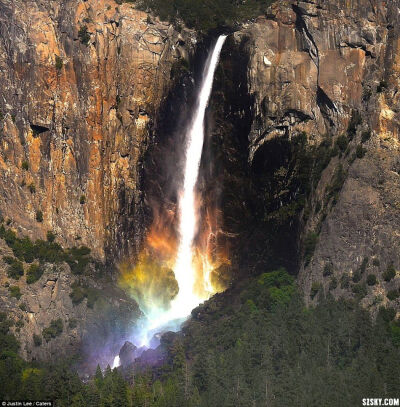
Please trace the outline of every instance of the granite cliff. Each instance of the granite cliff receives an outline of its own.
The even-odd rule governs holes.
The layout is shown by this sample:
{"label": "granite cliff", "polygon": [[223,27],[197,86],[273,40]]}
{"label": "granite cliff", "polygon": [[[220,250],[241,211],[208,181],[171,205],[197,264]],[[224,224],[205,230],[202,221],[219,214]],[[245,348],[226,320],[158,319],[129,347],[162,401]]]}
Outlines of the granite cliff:
{"label": "granite cliff", "polygon": [[[359,297],[364,306],[374,311],[382,304],[399,309],[400,225],[399,151],[400,1],[279,1],[275,2],[264,15],[231,31],[221,56],[207,121],[210,132],[201,168],[201,187],[207,200],[221,206],[223,219],[218,238],[231,249],[232,265],[230,272],[239,278],[285,266],[291,274],[299,274],[299,284],[308,302],[316,301],[329,292],[336,297]],[[178,29],[150,14],[138,10],[130,3],[118,4],[110,0],[66,1],[0,1],[0,132],[0,207],[4,221],[20,235],[41,238],[51,229],[62,246],[87,245],[95,257],[111,265],[125,256],[134,256],[141,244],[150,200],[174,201],[163,189],[174,174],[163,170],[163,158],[170,153],[176,163],[173,128],[183,117],[191,101],[192,80],[211,38],[182,28]],[[67,326],[69,320],[96,321],[96,307],[87,309],[86,301],[74,307],[69,296],[74,278],[66,265],[50,266],[35,286],[26,285],[23,276],[18,284],[27,299],[25,312],[14,298],[6,298],[1,307],[25,320],[19,339],[24,342],[24,357],[48,358],[55,344],[80,343],[86,329],[71,328],[35,349],[32,335],[48,327],[50,307]],[[108,302],[117,308],[123,293],[113,288],[113,281],[99,279],[94,271],[83,282],[99,290],[110,289]],[[10,283],[2,266],[2,285]],[[10,255],[4,244],[3,255]]]}

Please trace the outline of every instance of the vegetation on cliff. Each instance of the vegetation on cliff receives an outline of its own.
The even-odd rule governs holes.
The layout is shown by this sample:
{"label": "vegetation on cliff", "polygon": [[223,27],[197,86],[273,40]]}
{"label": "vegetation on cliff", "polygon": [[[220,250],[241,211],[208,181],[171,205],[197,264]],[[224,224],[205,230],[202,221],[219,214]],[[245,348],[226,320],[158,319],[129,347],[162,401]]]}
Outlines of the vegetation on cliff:
{"label": "vegetation on cliff", "polygon": [[181,19],[188,27],[203,31],[206,31],[224,27],[236,26],[242,22],[253,18],[264,13],[273,0],[248,0],[244,1],[230,0],[215,0],[211,2],[207,0],[172,0],[168,1],[162,0],[140,0],[135,3],[144,10],[151,10],[163,20],[168,20],[176,24]]}
{"label": "vegetation on cliff", "polygon": [[[10,331],[12,324],[4,314],[0,314],[0,380],[3,384],[0,393],[1,399],[36,398],[56,400],[58,406],[165,406],[203,406],[306,405],[343,406],[359,404],[362,398],[377,396],[394,397],[400,385],[400,325],[393,309],[381,309],[374,323],[371,316],[355,302],[336,301],[331,298],[324,299],[314,308],[306,308],[297,292],[294,278],[281,269],[242,282],[193,311],[191,321],[184,329],[184,335],[174,335],[161,341],[165,358],[164,365],[151,371],[136,371],[134,379],[125,381],[121,371],[107,369],[103,372],[98,368],[96,374],[86,383],[82,383],[67,363],[44,365],[26,363],[17,356],[18,343]],[[62,324],[53,320],[44,339],[49,340],[62,329]]]}

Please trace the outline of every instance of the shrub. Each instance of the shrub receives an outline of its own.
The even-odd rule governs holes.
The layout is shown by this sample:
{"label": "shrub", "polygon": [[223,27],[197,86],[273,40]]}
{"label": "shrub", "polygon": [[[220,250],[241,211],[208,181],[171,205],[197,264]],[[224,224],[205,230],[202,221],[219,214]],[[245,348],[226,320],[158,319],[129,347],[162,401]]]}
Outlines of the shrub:
{"label": "shrub", "polygon": [[81,205],[85,204],[86,200],[86,199],[85,195],[81,195],[80,198],[80,203]]}
{"label": "shrub", "polygon": [[343,289],[347,289],[349,287],[350,283],[350,278],[348,274],[342,274],[340,281],[342,290]]}
{"label": "shrub", "polygon": [[29,168],[29,163],[27,161],[23,161],[21,167],[22,169],[27,171]]}
{"label": "shrub", "polygon": [[367,294],[367,289],[365,284],[354,284],[352,288],[352,292],[358,296],[360,298],[364,298]]}
{"label": "shrub", "polygon": [[349,143],[349,141],[346,135],[342,135],[337,138],[336,143],[337,147],[343,152],[345,151]]}
{"label": "shrub", "polygon": [[16,298],[18,301],[21,298],[22,294],[19,287],[17,286],[10,286],[8,289],[10,293],[11,297]]}
{"label": "shrub", "polygon": [[17,260],[14,257],[10,256],[3,256],[3,261],[8,264],[10,265],[14,263]]}
{"label": "shrub", "polygon": [[376,275],[374,274],[369,274],[366,281],[369,286],[373,286],[376,285],[377,281]]}
{"label": "shrub", "polygon": [[377,87],[377,93],[382,93],[388,86],[387,82],[385,80],[381,80]]}
{"label": "shrub", "polygon": [[34,183],[31,183],[28,187],[29,190],[31,194],[35,193],[36,192],[36,188]]}
{"label": "shrub", "polygon": [[323,275],[324,277],[329,276],[333,274],[333,267],[332,263],[328,263],[324,265]]}
{"label": "shrub", "polygon": [[332,277],[330,282],[329,289],[332,290],[336,289],[338,285],[338,282],[336,278],[334,277]]}
{"label": "shrub", "polygon": [[343,165],[340,163],[334,174],[333,178],[332,183],[328,188],[328,199],[333,199],[333,204],[336,204],[337,200],[338,200],[339,194],[342,188],[346,178],[346,173],[344,169],[343,170]]}
{"label": "shrub", "polygon": [[34,346],[37,346],[35,347],[41,346],[42,342],[42,339],[40,335],[33,334],[33,338]]}
{"label": "shrub", "polygon": [[319,282],[313,282],[311,288],[310,296],[313,300],[314,298],[320,290],[322,288],[322,284]]}
{"label": "shrub", "polygon": [[365,156],[367,150],[361,145],[363,144],[358,144],[356,150],[356,154],[357,158],[361,159],[362,158]]}
{"label": "shrub", "polygon": [[40,279],[40,278],[43,274],[43,267],[37,264],[31,264],[27,271],[27,275],[26,280],[28,284],[30,284],[34,283]]}
{"label": "shrub", "polygon": [[82,25],[84,26],[81,26],[78,32],[78,36],[80,40],[81,43],[87,46],[89,45],[90,37],[90,33],[89,35],[88,29],[86,25]]}
{"label": "shrub", "polygon": [[57,55],[56,54],[55,61],[55,66],[57,71],[61,71],[61,70],[63,66],[63,59]]}
{"label": "shrub", "polygon": [[60,335],[63,331],[63,324],[62,320],[59,318],[56,320],[52,320],[49,326],[50,327],[44,328],[42,334],[44,339],[48,342],[52,339]]}
{"label": "shrub", "polygon": [[24,272],[24,270],[22,262],[15,260],[12,264],[11,263],[7,269],[7,273],[8,277],[12,278],[16,280],[19,280],[20,277],[23,276]]}
{"label": "shrub", "polygon": [[368,257],[364,257],[364,258],[361,265],[359,269],[361,273],[364,273],[366,270],[367,264],[368,266],[368,261],[369,261]]}
{"label": "shrub", "polygon": [[393,265],[394,264],[390,264],[387,268],[383,275],[384,280],[387,282],[388,282],[394,278],[396,274],[396,271]]}
{"label": "shrub", "polygon": [[76,305],[80,304],[86,297],[86,293],[83,287],[80,286],[76,284],[73,284],[72,287],[72,292],[70,293],[70,297],[72,301],[73,304]]}
{"label": "shrub", "polygon": [[396,299],[400,296],[400,294],[399,290],[392,290],[387,293],[387,298],[392,301]]}
{"label": "shrub", "polygon": [[70,329],[72,329],[76,328],[78,324],[76,319],[71,319],[70,318],[69,323],[68,325]]}
{"label": "shrub", "polygon": [[19,304],[19,309],[20,307],[21,311],[25,311],[23,312],[27,311],[27,307],[25,303],[23,302]]}
{"label": "shrub", "polygon": [[380,264],[380,262],[378,258],[374,258],[372,262],[373,265],[375,266],[379,266]]}
{"label": "shrub", "polygon": [[47,241],[50,243],[53,243],[55,241],[56,237],[56,236],[52,231],[48,231],[46,237],[47,237]]}
{"label": "shrub", "polygon": [[305,249],[304,254],[305,266],[308,265],[312,258],[315,250],[316,245],[318,241],[318,234],[314,232],[310,232],[306,237],[305,242]]}
{"label": "shrub", "polygon": [[353,274],[353,278],[352,279],[354,283],[358,283],[361,280],[362,276],[360,271],[358,270]]}
{"label": "shrub", "polygon": [[43,214],[41,210],[37,210],[36,213],[36,221],[40,223],[43,222]]}
{"label": "shrub", "polygon": [[371,137],[371,130],[369,129],[367,130],[362,132],[361,138],[361,142],[364,143],[370,139]]}

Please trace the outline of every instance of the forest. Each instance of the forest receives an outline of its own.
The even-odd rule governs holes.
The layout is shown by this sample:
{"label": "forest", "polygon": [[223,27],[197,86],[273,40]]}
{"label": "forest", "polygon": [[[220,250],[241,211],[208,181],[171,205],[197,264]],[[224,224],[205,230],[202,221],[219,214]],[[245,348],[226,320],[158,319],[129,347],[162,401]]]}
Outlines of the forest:
{"label": "forest", "polygon": [[192,320],[187,323],[182,332],[162,341],[165,362],[160,368],[146,370],[140,369],[132,373],[128,370],[107,368],[104,372],[98,367],[95,376],[84,383],[74,371],[78,359],[65,360],[52,365],[25,362],[17,354],[19,344],[9,330],[11,321],[1,313],[0,338],[0,365],[1,399],[40,399],[55,400],[58,406],[139,406],[143,407],[198,406],[318,406],[359,405],[363,398],[379,394],[386,397],[395,397],[400,385],[400,367],[397,362],[400,356],[400,327],[393,309],[381,308],[375,320],[354,301],[321,298],[319,304],[307,308],[297,290],[295,279],[281,269],[236,284],[223,295],[219,295],[192,311]]}
{"label": "forest", "polygon": [[273,0],[172,0],[168,1],[162,0],[138,0],[134,2],[138,7],[144,10],[150,10],[162,19],[170,21],[178,26],[180,21],[184,23],[187,27],[206,32],[212,30],[233,27],[244,21],[254,18],[264,13]]}

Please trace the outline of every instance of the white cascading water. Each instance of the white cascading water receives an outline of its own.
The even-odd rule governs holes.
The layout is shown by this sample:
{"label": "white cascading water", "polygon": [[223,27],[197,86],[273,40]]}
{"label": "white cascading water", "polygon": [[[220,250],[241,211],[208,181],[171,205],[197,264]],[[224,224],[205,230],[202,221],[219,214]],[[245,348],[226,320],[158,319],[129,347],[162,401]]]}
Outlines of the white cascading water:
{"label": "white cascading water", "polygon": [[[148,346],[151,336],[157,329],[167,325],[170,321],[182,320],[189,316],[192,310],[207,298],[200,298],[195,292],[195,286],[196,272],[193,266],[193,244],[198,225],[198,216],[195,197],[195,189],[198,177],[204,141],[204,123],[205,113],[211,93],[215,71],[218,64],[219,58],[226,36],[220,36],[206,62],[203,74],[201,86],[193,117],[186,131],[186,145],[184,175],[184,181],[179,200],[179,245],[174,270],[175,278],[178,284],[179,292],[172,302],[170,309],[152,316],[148,315],[140,334],[139,345]],[[116,356],[113,367],[117,367],[119,363],[119,357]]]}

